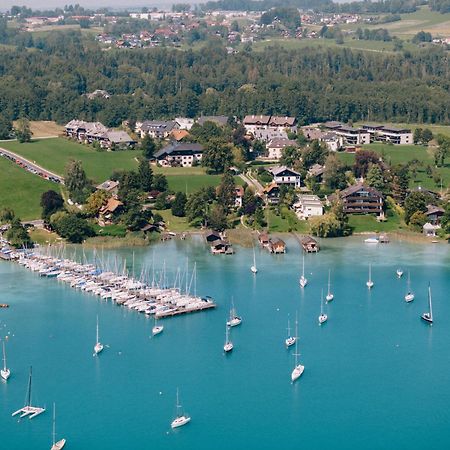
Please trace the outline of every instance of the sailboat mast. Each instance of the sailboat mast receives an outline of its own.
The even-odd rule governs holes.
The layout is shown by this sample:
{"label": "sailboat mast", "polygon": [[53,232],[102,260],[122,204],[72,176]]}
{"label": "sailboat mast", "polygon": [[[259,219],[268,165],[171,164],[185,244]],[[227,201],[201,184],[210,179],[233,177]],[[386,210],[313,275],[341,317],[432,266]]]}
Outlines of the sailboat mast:
{"label": "sailboat mast", "polygon": [[433,317],[432,310],[432,306],[431,291],[431,287],[429,283],[428,290],[429,307],[430,319],[434,318]]}
{"label": "sailboat mast", "polygon": [[98,318],[98,314],[97,316],[96,332],[96,343],[100,342],[99,341],[99,329]]}
{"label": "sailboat mast", "polygon": [[302,277],[304,277],[305,273],[305,265],[304,254],[303,252],[302,259]]}
{"label": "sailboat mast", "polygon": [[25,406],[31,406],[31,398],[32,380],[32,366],[30,366],[29,380],[28,391],[27,405]]}
{"label": "sailboat mast", "polygon": [[328,281],[328,295],[330,295],[330,279],[331,271],[329,268]]}
{"label": "sailboat mast", "polygon": [[323,315],[323,288],[321,291],[321,315]]}
{"label": "sailboat mast", "polygon": [[4,369],[6,372],[6,356],[5,343],[4,341],[2,342],[3,346],[3,355]]}
{"label": "sailboat mast", "polygon": [[55,425],[56,417],[56,412],[55,403],[53,403],[53,429],[52,434],[53,446],[55,445],[56,435]]}

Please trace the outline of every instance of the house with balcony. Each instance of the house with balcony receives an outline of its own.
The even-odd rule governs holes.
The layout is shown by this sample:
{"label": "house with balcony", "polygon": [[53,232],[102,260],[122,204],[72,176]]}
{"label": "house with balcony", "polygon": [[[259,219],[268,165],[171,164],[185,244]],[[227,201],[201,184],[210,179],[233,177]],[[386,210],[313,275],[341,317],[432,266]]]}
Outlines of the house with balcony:
{"label": "house with balcony", "polygon": [[140,134],[141,138],[144,138],[145,135],[149,135],[155,139],[167,139],[173,130],[177,128],[177,125],[175,121],[146,121],[142,122],[136,122],[136,132]]}
{"label": "house with balcony", "polygon": [[381,125],[373,124],[366,124],[362,126],[362,129],[366,130],[370,135],[371,142],[384,142],[391,143],[397,145],[406,145],[414,143],[413,138],[413,134],[411,129],[405,128],[399,128]]}
{"label": "house with balcony", "polygon": [[298,201],[292,206],[297,216],[301,220],[306,220],[311,217],[319,216],[323,216],[323,206],[321,201],[317,195],[305,195],[307,194],[298,196]]}
{"label": "house with balcony", "polygon": [[384,216],[383,207],[383,195],[377,190],[375,188],[366,186],[361,183],[359,183],[330,196],[328,200],[332,202],[338,198],[342,201],[344,212],[348,214],[375,214],[380,217]]}
{"label": "house with balcony", "polygon": [[299,173],[285,166],[272,167],[267,171],[272,174],[273,178],[273,182],[277,184],[278,186],[283,185],[290,187],[296,188],[300,188],[301,184],[301,177]]}
{"label": "house with balcony", "polygon": [[197,163],[200,163],[203,155],[203,146],[196,143],[172,143],[157,151],[154,156],[157,162],[163,166],[168,167],[191,167]]}
{"label": "house with balcony", "polygon": [[297,147],[297,142],[286,138],[277,138],[271,140],[267,145],[266,143],[266,148],[268,152],[268,158],[270,159],[277,160],[281,159],[283,155],[283,151],[285,147]]}

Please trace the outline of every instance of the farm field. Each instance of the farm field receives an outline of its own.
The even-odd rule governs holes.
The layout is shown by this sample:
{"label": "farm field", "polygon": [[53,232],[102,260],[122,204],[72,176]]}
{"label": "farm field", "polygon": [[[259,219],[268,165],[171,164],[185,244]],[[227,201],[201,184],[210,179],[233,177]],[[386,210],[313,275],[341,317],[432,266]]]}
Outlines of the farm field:
{"label": "farm field", "polygon": [[[57,124],[53,121],[30,121],[30,128],[34,139],[35,138],[42,138],[58,136],[62,134],[64,130],[63,126]],[[17,124],[14,122],[14,126]]]}
{"label": "farm field", "polygon": [[10,208],[14,210],[17,216],[24,220],[39,219],[41,215],[40,198],[42,193],[50,189],[59,190],[59,185],[42,179],[26,171],[7,159],[0,157],[0,171],[1,175],[0,180],[0,209],[6,208]]}

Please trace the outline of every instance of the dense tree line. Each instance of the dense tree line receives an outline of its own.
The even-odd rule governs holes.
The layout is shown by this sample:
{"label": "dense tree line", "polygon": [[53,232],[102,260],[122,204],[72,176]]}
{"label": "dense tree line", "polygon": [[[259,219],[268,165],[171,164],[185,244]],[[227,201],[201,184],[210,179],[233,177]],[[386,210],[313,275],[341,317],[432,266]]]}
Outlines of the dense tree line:
{"label": "dense tree line", "polygon": [[387,29],[382,28],[378,29],[364,29],[358,28],[356,31],[356,37],[360,40],[369,40],[382,41],[387,42],[393,40],[389,33]]}
{"label": "dense tree line", "polygon": [[[450,66],[447,54],[441,49],[435,48],[410,54],[379,54],[341,49],[313,49],[289,50],[278,47],[268,48],[261,52],[242,52],[236,55],[228,55],[224,47],[211,43],[198,52],[162,49],[102,52],[95,42],[83,40],[79,32],[56,33],[35,40],[36,51],[5,48],[0,49],[0,110],[9,120],[24,117],[35,120],[53,120],[63,123],[75,117],[90,120],[99,120],[108,126],[118,126],[123,120],[170,118],[179,115],[191,117],[218,114],[242,117],[247,114],[276,114],[296,116],[303,123],[327,120],[365,120],[369,114],[371,120],[384,121],[447,123],[450,119],[450,96],[448,84]],[[111,98],[89,100],[84,94],[98,88],[105,89],[112,94]]]}
{"label": "dense tree line", "polygon": [[429,0],[429,5],[431,9],[439,12],[443,14],[445,13],[449,13],[450,11],[450,0]]}

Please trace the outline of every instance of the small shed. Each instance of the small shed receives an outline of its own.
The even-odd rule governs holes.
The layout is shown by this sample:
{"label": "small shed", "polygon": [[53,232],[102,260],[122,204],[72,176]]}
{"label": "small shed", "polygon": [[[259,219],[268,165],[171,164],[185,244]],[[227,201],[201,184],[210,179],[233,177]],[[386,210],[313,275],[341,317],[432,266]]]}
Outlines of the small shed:
{"label": "small shed", "polygon": [[286,245],[284,241],[280,239],[276,238],[270,240],[270,252],[276,254],[286,253]]}
{"label": "small shed", "polygon": [[264,232],[259,234],[258,239],[259,242],[262,247],[266,247],[269,245],[270,241],[269,236],[268,234]]}

